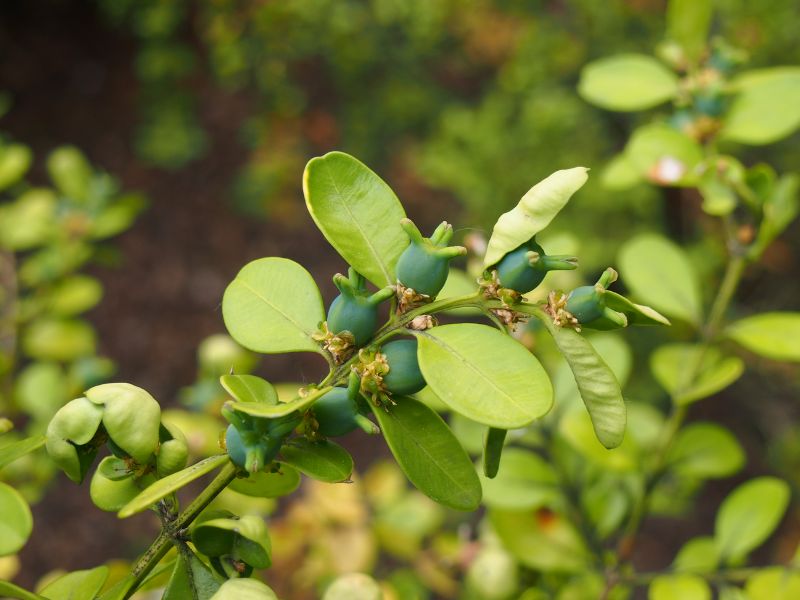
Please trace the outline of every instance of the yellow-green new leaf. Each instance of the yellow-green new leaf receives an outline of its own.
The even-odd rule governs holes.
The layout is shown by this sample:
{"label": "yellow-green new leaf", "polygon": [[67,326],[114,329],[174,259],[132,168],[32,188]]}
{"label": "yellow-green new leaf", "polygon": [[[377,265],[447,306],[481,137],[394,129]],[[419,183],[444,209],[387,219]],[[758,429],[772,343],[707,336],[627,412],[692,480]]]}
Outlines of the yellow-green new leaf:
{"label": "yellow-green new leaf", "polygon": [[302,351],[321,352],[321,347],[312,338],[324,316],[324,308],[319,290],[311,275],[299,264],[291,260],[278,257],[268,257],[249,262],[228,286],[223,296],[222,309],[225,324],[232,337],[243,346],[257,352],[269,353],[297,352]]}
{"label": "yellow-green new leaf", "polygon": [[484,268],[488,268],[500,261],[504,255],[528,241],[535,235],[545,228],[566,204],[574,193],[584,185],[588,178],[588,169],[584,167],[576,167],[557,171],[532,187],[512,210],[501,215],[493,229],[484,259]]}
{"label": "yellow-green new leaf", "polygon": [[7,484],[0,482],[0,557],[16,553],[25,545],[32,531],[33,523],[32,515],[28,504],[16,490]]}
{"label": "yellow-green new leaf", "polygon": [[251,416],[274,419],[288,415],[296,411],[302,411],[309,407],[318,399],[331,389],[330,386],[313,390],[304,396],[296,398],[288,402],[279,402],[275,404],[260,403],[254,402],[234,402],[229,405],[233,409]]}
{"label": "yellow-green new leaf", "polygon": [[418,355],[420,368],[427,383],[437,396],[453,410],[476,422],[502,429],[513,429],[526,426],[549,411],[553,401],[553,390],[550,380],[538,360],[516,340],[491,327],[477,324],[463,323],[436,327],[418,335]]}
{"label": "yellow-green new leaf", "polygon": [[365,165],[350,155],[340,152],[332,152],[320,157],[314,158],[307,164],[303,179],[303,188],[307,206],[313,219],[325,237],[349,265],[378,287],[396,284],[395,267],[400,255],[409,244],[409,239],[399,223],[406,215],[401,203],[388,185],[376,174]]}
{"label": "yellow-green new leaf", "polygon": [[707,583],[700,576],[689,574],[676,574],[674,575],[663,575],[655,578],[651,584],[648,593],[648,600],[711,600],[711,591]]}

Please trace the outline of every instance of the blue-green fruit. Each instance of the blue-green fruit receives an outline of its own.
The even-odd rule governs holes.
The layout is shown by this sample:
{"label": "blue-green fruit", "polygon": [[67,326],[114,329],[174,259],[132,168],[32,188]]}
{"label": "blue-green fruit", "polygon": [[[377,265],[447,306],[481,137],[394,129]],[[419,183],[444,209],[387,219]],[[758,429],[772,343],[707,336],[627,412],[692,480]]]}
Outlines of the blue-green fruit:
{"label": "blue-green fruit", "polygon": [[446,246],[453,234],[452,226],[445,222],[441,223],[429,238],[424,238],[414,224],[408,219],[404,219],[401,223],[410,239],[410,244],[399,257],[396,269],[397,278],[402,285],[415,291],[433,298],[441,291],[447,279],[449,272],[449,263],[453,258],[466,254],[466,248],[459,246]]}
{"label": "blue-green fruit", "polygon": [[246,460],[246,450],[240,433],[233,425],[229,425],[226,431],[226,435],[225,437],[227,452],[232,462],[241,468],[244,468]]}
{"label": "blue-green fruit", "polygon": [[583,286],[573,290],[569,295],[566,308],[580,323],[588,323],[602,316],[605,306],[602,296],[602,292],[598,292],[594,286]]}
{"label": "blue-green fruit", "polygon": [[358,413],[356,402],[351,398],[347,388],[337,387],[329,391],[313,404],[314,417],[318,424],[317,432],[328,437],[336,437],[344,435],[359,427],[356,417]]}
{"label": "blue-green fruit", "polygon": [[549,270],[569,270],[577,268],[577,258],[568,256],[547,256],[542,248],[533,239],[504,256],[496,267],[500,283],[503,287],[512,289],[521,293],[526,293],[536,288],[544,279]]}
{"label": "blue-green fruit", "polygon": [[394,294],[392,288],[384,288],[373,294],[366,289],[364,278],[350,267],[348,278],[338,273],[334,278],[334,282],[341,292],[330,305],[327,316],[328,331],[337,334],[348,331],[353,335],[356,346],[362,346],[369,341],[376,329],[378,317],[378,308],[380,303]]}
{"label": "blue-green fruit", "polygon": [[383,377],[383,382],[387,390],[393,394],[400,395],[409,395],[420,391],[426,384],[419,367],[417,356],[417,339],[399,340],[390,342],[381,347],[380,352],[385,355],[390,371]]}

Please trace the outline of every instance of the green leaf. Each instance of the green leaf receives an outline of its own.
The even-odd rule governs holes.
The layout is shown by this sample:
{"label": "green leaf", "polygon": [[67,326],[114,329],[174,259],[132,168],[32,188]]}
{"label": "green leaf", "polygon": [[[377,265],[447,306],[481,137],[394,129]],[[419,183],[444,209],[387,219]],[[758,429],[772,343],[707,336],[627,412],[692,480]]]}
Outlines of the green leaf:
{"label": "green leaf", "polygon": [[25,545],[32,531],[33,521],[30,509],[22,496],[14,488],[0,481],[0,557],[16,553]]}
{"label": "green leaf", "polygon": [[584,410],[577,407],[562,416],[558,423],[558,431],[561,437],[575,450],[587,460],[600,466],[609,471],[631,471],[637,467],[637,448],[632,435],[626,436],[618,446],[609,448],[600,443],[590,417]]}
{"label": "green leaf", "polygon": [[310,441],[304,438],[298,438],[285,445],[281,448],[279,460],[283,463],[290,465],[302,473],[317,480],[332,483],[348,481],[353,469],[353,460],[350,454],[341,446],[331,441]]}
{"label": "green leaf", "polygon": [[91,326],[84,321],[69,319],[42,318],[33,322],[24,332],[22,342],[24,352],[35,359],[69,362],[79,357],[94,354],[96,346],[95,333]]}
{"label": "green leaf", "polygon": [[260,581],[250,578],[239,578],[227,580],[214,595],[211,600],[278,600],[278,598],[270,587]]}
{"label": "green leaf", "polygon": [[800,176],[793,173],[782,176],[772,188],[769,194],[765,199],[762,208],[763,218],[757,234],[756,240],[751,247],[749,254],[753,258],[757,259],[773,240],[779,236],[794,220],[800,212],[800,202],[798,198],[798,190],[800,190]]}
{"label": "green leaf", "polygon": [[186,486],[191,482],[223,465],[229,460],[227,453],[206,458],[195,464],[159,480],[144,490],[135,498],[119,511],[118,516],[122,518],[127,518],[148,508],[166,496]]}
{"label": "green leaf", "polygon": [[48,306],[51,311],[62,316],[72,316],[86,311],[95,306],[102,299],[103,290],[102,286],[98,280],[87,275],[77,274],[61,280],[52,290],[48,299]]}
{"label": "green leaf", "polygon": [[637,236],[627,242],[621,249],[618,256],[621,277],[633,295],[659,311],[696,325],[701,321],[702,314],[700,290],[696,273],[687,255],[680,247],[661,235],[646,232]]}
{"label": "green leaf", "polygon": [[790,495],[789,486],[782,480],[772,477],[760,477],[746,482],[738,487],[725,498],[717,514],[715,526],[715,537],[720,556],[725,562],[732,562],[742,557],[760,545],[770,536],[781,520],[788,506]]}
{"label": "green leaf", "polygon": [[578,86],[578,92],[587,101],[603,108],[616,111],[633,111],[651,108],[669,100],[678,93],[678,77],[660,62],[649,56],[638,54],[621,54],[594,61],[583,68]]}
{"label": "green leaf", "polygon": [[793,600],[800,597],[800,575],[792,570],[778,566],[763,568],[748,579],[745,588],[747,600]]}
{"label": "green leaf", "polygon": [[57,206],[57,199],[50,189],[34,188],[25,192],[14,201],[6,203],[0,207],[0,246],[17,251],[28,250],[45,243],[54,231],[55,217]]}
{"label": "green leaf", "polygon": [[577,167],[557,171],[532,187],[512,210],[501,215],[494,227],[487,248],[483,263],[484,268],[488,268],[500,261],[504,255],[528,241],[535,235],[545,228],[566,204],[574,193],[584,185],[588,178],[588,169],[584,167]]}
{"label": "green leaf", "polygon": [[719,478],[731,476],[740,470],[745,465],[745,454],[735,436],[727,429],[714,423],[695,422],[688,425],[679,432],[667,455],[667,463],[680,475],[699,478]]}
{"label": "green leaf", "polygon": [[26,590],[10,582],[0,580],[0,595],[5,598],[10,598],[16,600],[43,600],[44,597]]}
{"label": "green leaf", "polygon": [[623,152],[613,157],[603,169],[601,176],[601,182],[604,187],[613,191],[626,191],[642,181],[642,177],[637,169],[627,158]]}
{"label": "green leaf", "polygon": [[635,325],[639,326],[646,325],[671,325],[668,319],[650,307],[633,303],[628,299],[621,295],[611,290],[606,290],[605,295],[606,306],[618,312],[625,314],[628,322],[628,326]]}
{"label": "green leaf", "polygon": [[234,398],[240,402],[254,402],[273,406],[278,404],[278,395],[274,387],[267,381],[260,377],[252,375],[241,375],[232,374],[220,376],[220,382],[223,388]]}
{"label": "green leaf", "polygon": [[768,144],[789,136],[800,126],[800,67],[774,67],[745,73],[733,82],[733,86],[739,90],[724,120],[724,126],[720,133],[721,139],[754,145]]}
{"label": "green leaf", "polygon": [[321,352],[321,348],[311,337],[317,330],[319,323],[324,320],[324,310],[320,293],[312,277],[302,266],[291,260],[275,257],[257,259],[249,263],[241,270],[225,291],[222,304],[223,317],[227,328],[233,338],[248,349],[263,353],[276,353],[305,351]]}
{"label": "green leaf", "polygon": [[333,152],[313,159],[306,166],[303,181],[303,188],[308,210],[321,232],[348,264],[378,287],[396,284],[395,266],[400,255],[409,244],[409,240],[399,223],[406,215],[401,203],[388,185],[365,165],[353,157],[340,152]]}
{"label": "green leaf", "polygon": [[45,445],[46,437],[43,435],[37,435],[0,447],[0,470],[9,464],[21,457],[40,448]]}
{"label": "green leaf", "polygon": [[770,312],[759,314],[739,320],[729,325],[725,331],[725,335],[750,351],[773,360],[800,362],[800,345],[798,341],[800,337],[800,312]]}
{"label": "green leaf", "polygon": [[94,600],[107,580],[109,573],[108,566],[99,566],[92,569],[70,572],[60,577],[43,588],[40,593],[43,597],[53,600]]}
{"label": "green leaf", "polygon": [[164,592],[162,600],[210,600],[220,588],[220,584],[211,571],[193,552],[186,550],[177,560],[171,577]]}
{"label": "green leaf", "polygon": [[597,439],[607,448],[615,448],[621,444],[625,435],[626,413],[624,401],[619,383],[614,374],[588,341],[573,329],[555,327],[546,314],[542,320],[552,335],[559,350],[566,360],[572,372],[582,399],[588,411]]}
{"label": "green leaf", "polygon": [[583,573],[590,567],[592,559],[579,533],[561,516],[548,510],[535,511],[507,511],[492,509],[489,513],[489,520],[506,550],[512,554],[521,564],[536,570],[551,572]]}
{"label": "green leaf", "polygon": [[669,0],[667,14],[667,38],[678,43],[691,60],[695,62],[706,48],[708,33],[713,13],[713,8],[711,0]]}
{"label": "green leaf", "polygon": [[560,496],[556,474],[547,462],[532,452],[517,448],[509,448],[504,451],[497,476],[492,479],[479,475],[483,491],[483,504],[489,507],[507,510],[518,510],[537,509],[543,507],[552,507],[559,502]]}
{"label": "green leaf", "polygon": [[703,151],[699,144],[679,131],[665,124],[655,123],[637,128],[626,145],[624,153],[628,161],[641,177],[659,185],[691,186],[697,182],[696,168],[704,159]]}
{"label": "green leaf", "polygon": [[467,454],[439,415],[420,402],[408,397],[397,397],[395,405],[384,408],[372,407],[381,429],[392,453],[411,483],[435,501],[455,509],[469,511],[477,509],[481,498],[481,486],[474,468]]}
{"label": "green leaf", "polygon": [[553,401],[552,385],[542,366],[532,354],[513,338],[485,325],[463,323],[436,327],[418,335],[418,356],[421,371],[427,383],[438,397],[453,410],[474,421],[498,428],[509,429],[520,428],[549,412]]}
{"label": "green leaf", "polygon": [[218,557],[229,555],[234,560],[240,560],[251,566],[259,569],[268,568],[271,564],[271,543],[266,524],[261,516],[253,515],[245,515],[240,517],[232,518],[224,517],[205,520],[195,526],[192,532],[192,540],[197,550],[209,557]]}
{"label": "green leaf", "polygon": [[316,389],[309,392],[304,396],[296,398],[288,402],[279,402],[274,405],[264,403],[244,402],[234,402],[229,405],[235,410],[252,416],[272,419],[282,417],[291,414],[292,412],[305,410],[309,407],[319,398],[332,389],[330,386],[322,388]]}
{"label": "green leaf", "polygon": [[716,543],[713,537],[704,536],[694,538],[685,543],[676,556],[673,562],[673,567],[676,571],[681,572],[702,574],[711,573],[717,570],[719,565],[719,558]]}
{"label": "green leaf", "polygon": [[656,577],[649,586],[648,597],[649,600],[711,600],[712,597],[711,590],[706,582],[700,576],[689,574],[678,574],[674,575],[664,575]]}
{"label": "green leaf", "polygon": [[507,430],[488,427],[484,437],[483,452],[483,474],[488,478],[494,478],[497,474],[499,467],[507,432]]}
{"label": "green leaf", "polygon": [[60,192],[74,201],[84,202],[88,200],[93,172],[92,168],[85,156],[79,149],[73,146],[61,146],[49,154],[47,161],[47,169],[51,179]]}
{"label": "green leaf", "polygon": [[724,356],[718,348],[711,346],[707,347],[697,344],[668,344],[658,348],[651,356],[650,363],[651,369],[657,381],[670,395],[676,405],[686,405],[713,395],[735,382],[744,371],[744,363],[740,358],[733,356]]}
{"label": "green leaf", "polygon": [[12,144],[0,145],[0,190],[3,190],[18,182],[25,174],[28,170],[33,160],[33,156],[32,151],[28,147],[21,144],[13,143]]}
{"label": "green leaf", "polygon": [[283,464],[279,472],[259,472],[251,474],[247,477],[234,479],[228,487],[235,492],[249,496],[267,498],[275,498],[291,494],[299,487],[301,480],[300,474],[293,467]]}

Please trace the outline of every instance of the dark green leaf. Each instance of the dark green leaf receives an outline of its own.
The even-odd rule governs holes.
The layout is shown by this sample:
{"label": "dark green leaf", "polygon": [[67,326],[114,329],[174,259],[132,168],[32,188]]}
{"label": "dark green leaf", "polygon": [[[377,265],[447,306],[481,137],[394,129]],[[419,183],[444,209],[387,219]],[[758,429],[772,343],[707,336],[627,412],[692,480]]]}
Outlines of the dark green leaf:
{"label": "dark green leaf", "polygon": [[353,469],[353,459],[347,451],[336,443],[329,441],[310,441],[304,438],[298,438],[283,446],[280,452],[280,461],[293,467],[302,473],[317,480],[332,483],[348,481]]}
{"label": "dark green leaf", "polygon": [[505,440],[508,430],[489,427],[486,432],[484,440],[483,455],[483,469],[484,475],[488,478],[494,478],[497,474]]}
{"label": "dark green leaf", "polygon": [[423,404],[411,398],[397,397],[395,405],[384,408],[372,407],[389,447],[401,468],[412,483],[432,499],[449,507],[461,510],[474,510],[479,505],[481,497],[481,485],[469,457],[440,416]]}
{"label": "dark green leaf", "polygon": [[187,548],[175,563],[175,567],[161,600],[210,600],[220,588],[220,584],[208,567]]}

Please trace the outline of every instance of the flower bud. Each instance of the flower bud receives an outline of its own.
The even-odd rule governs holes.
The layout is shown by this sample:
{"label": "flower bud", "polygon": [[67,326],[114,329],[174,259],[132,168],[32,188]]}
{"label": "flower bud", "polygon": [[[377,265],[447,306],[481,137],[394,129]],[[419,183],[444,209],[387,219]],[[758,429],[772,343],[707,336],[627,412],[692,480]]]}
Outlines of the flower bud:
{"label": "flower bud", "polygon": [[65,473],[69,478],[78,483],[83,480],[97,453],[97,446],[90,443],[98,432],[103,416],[103,408],[91,402],[85,396],[71,401],[58,410],[49,423],[46,433],[46,448],[48,453],[54,461]]}

